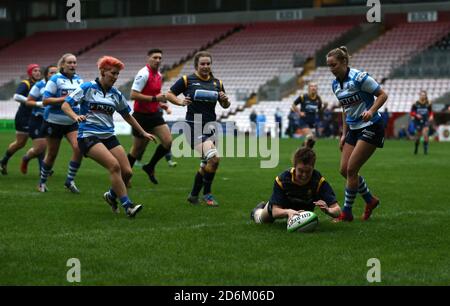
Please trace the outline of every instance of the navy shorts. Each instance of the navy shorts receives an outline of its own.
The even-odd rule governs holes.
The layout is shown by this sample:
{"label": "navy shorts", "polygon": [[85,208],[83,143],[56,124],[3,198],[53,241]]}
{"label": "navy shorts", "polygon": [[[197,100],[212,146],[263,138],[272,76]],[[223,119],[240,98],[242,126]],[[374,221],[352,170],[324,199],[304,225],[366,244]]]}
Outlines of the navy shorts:
{"label": "navy shorts", "polygon": [[[209,124],[211,125],[206,124],[202,124],[202,128],[200,133],[197,133],[194,128],[194,123],[192,122],[186,122],[190,128],[190,131],[183,131],[188,142],[192,149],[208,140],[212,141],[215,145],[216,136],[215,131],[215,127],[214,123]],[[204,126],[205,126],[208,125],[207,130],[204,130]]]}
{"label": "navy shorts", "polygon": [[[132,115],[141,126],[146,132],[151,133],[154,128],[158,126],[166,124],[166,123],[162,115],[162,112],[150,113],[144,113],[134,112]],[[143,137],[137,130],[133,129],[132,132],[133,136],[140,138],[144,138]]]}
{"label": "navy shorts", "polygon": [[81,154],[83,154],[83,156],[87,157],[87,154],[92,147],[98,143],[103,143],[108,150],[110,150],[117,146],[121,145],[115,135],[105,139],[98,138],[97,136],[87,136],[89,137],[82,138],[78,138],[78,146],[80,150]]}
{"label": "navy shorts", "polygon": [[66,135],[71,132],[79,130],[78,129],[78,123],[74,123],[71,125],[63,125],[52,123],[45,121],[44,122],[42,126],[43,128],[43,134],[47,137],[52,138],[56,138],[61,139]]}
{"label": "navy shorts", "polygon": [[430,126],[429,121],[414,121],[414,125],[415,127],[416,133],[418,132],[422,132],[423,128],[428,127]]}
{"label": "navy shorts", "polygon": [[383,120],[379,120],[371,125],[360,129],[348,130],[345,138],[345,142],[353,146],[355,146],[358,140],[362,140],[366,142],[374,145],[379,148],[382,148],[384,145],[384,136],[385,134]]}
{"label": "navy shorts", "polygon": [[18,132],[27,133],[28,135],[29,131],[29,124],[30,116],[32,115],[26,115],[22,114],[19,112],[17,112],[15,118],[15,130]]}
{"label": "navy shorts", "polygon": [[300,119],[299,128],[304,129],[304,128],[315,129],[315,122],[306,121],[302,119]]}
{"label": "navy shorts", "polygon": [[38,115],[40,116],[31,115],[30,119],[29,120],[29,137],[34,140],[34,139],[45,138],[44,132],[43,129],[43,125],[44,121],[42,116]]}

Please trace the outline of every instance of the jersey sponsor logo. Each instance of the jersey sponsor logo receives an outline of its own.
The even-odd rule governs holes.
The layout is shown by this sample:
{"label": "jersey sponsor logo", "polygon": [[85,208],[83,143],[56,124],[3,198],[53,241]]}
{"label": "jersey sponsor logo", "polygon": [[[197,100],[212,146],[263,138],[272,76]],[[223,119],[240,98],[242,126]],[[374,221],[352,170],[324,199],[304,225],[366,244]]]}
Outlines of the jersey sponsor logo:
{"label": "jersey sponsor logo", "polygon": [[191,85],[196,86],[201,86],[201,84],[199,83],[194,83]]}
{"label": "jersey sponsor logo", "polygon": [[345,107],[348,106],[361,103],[363,101],[360,95],[358,93],[349,97],[344,98],[340,98],[339,101],[341,104],[341,105]]}
{"label": "jersey sponsor logo", "polygon": [[372,139],[375,135],[377,133],[368,130],[366,129],[365,129],[362,131],[363,137],[370,139]]}
{"label": "jersey sponsor logo", "polygon": [[91,105],[90,103],[90,111],[95,112],[103,112],[108,114],[111,115],[115,112],[115,108],[113,106],[102,104],[96,104],[92,103]]}

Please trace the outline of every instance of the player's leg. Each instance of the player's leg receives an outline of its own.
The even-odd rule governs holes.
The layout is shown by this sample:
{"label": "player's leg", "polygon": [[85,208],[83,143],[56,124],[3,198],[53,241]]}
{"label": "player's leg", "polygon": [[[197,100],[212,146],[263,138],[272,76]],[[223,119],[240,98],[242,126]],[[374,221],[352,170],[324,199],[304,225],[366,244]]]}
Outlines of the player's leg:
{"label": "player's leg", "polygon": [[[109,171],[111,183],[111,189],[108,195],[104,193],[104,197],[113,196],[119,199],[128,216],[132,217],[143,207],[139,205],[134,206],[130,199],[128,197],[128,193],[122,176],[121,167],[119,162],[113,153],[109,151],[103,143],[97,142],[87,149],[86,155],[94,160]],[[111,150],[117,155],[122,155],[120,160],[127,160],[124,150],[116,147]],[[117,203],[115,206],[110,204],[114,212],[117,212]],[[109,203],[108,198],[104,199]],[[127,166],[131,169],[131,167]]]}
{"label": "player's leg", "polygon": [[195,149],[200,152],[201,152],[203,157],[203,161],[202,165],[205,165],[199,170],[200,174],[203,174],[203,191],[204,195],[203,199],[208,206],[214,207],[219,205],[219,204],[212,194],[212,184],[217,170],[219,165],[220,159],[218,155],[218,152],[212,140],[207,140]]}
{"label": "player's leg", "polygon": [[[357,192],[357,188],[354,189],[350,191],[346,185],[345,191],[345,195],[344,206],[338,219],[346,221],[353,221],[352,208]],[[347,171],[349,163],[349,160],[355,148],[355,145],[345,142],[342,149],[340,165],[340,172],[343,177],[347,179]]]}
{"label": "player's leg", "polygon": [[159,184],[155,176],[155,168],[160,159],[164,157],[168,153],[169,153],[171,148],[172,142],[172,138],[170,130],[167,124],[164,124],[156,126],[152,129],[152,133],[157,136],[161,143],[157,147],[150,161],[145,165],[141,168],[146,172],[151,182],[155,184]]}
{"label": "player's leg", "polygon": [[251,220],[258,224],[265,223],[273,223],[275,220],[272,215],[271,210],[271,206],[268,202],[262,201],[253,209],[250,216]]}
{"label": "player's leg", "polygon": [[47,188],[46,184],[49,176],[51,175],[53,166],[59,151],[61,140],[62,138],[57,135],[48,135],[47,140],[47,151],[42,165],[40,178],[40,182],[37,189],[41,192],[46,192]]}
{"label": "player's leg", "polygon": [[74,125],[67,134],[66,132],[66,138],[71,146],[73,153],[71,159],[69,163],[67,176],[64,184],[67,189],[73,193],[79,193],[79,190],[75,184],[74,180],[78,170],[81,166],[82,156],[80,150],[78,146],[77,135],[78,133]]}
{"label": "player's leg", "polygon": [[423,141],[424,150],[424,154],[427,155],[428,153],[429,136],[429,127],[427,126],[425,126],[422,131],[423,138],[424,142]]}
{"label": "player's leg", "polygon": [[419,127],[416,128],[415,139],[415,147],[414,154],[416,154],[418,153],[419,143],[420,145],[420,140],[422,136],[422,127],[417,126]]}
{"label": "player's leg", "polygon": [[355,199],[357,193],[362,191],[364,193],[363,197],[366,202],[366,210],[370,207],[370,214],[368,211],[366,212],[367,216],[363,216],[363,220],[367,220],[370,216],[372,208],[373,209],[379,204],[379,200],[372,196],[363,177],[359,176],[359,171],[376,150],[377,146],[362,140],[359,140],[356,145],[349,159],[347,169],[346,196],[346,202],[347,200],[351,201]]}
{"label": "player's leg", "polygon": [[28,139],[28,132],[16,131],[16,137],[15,141],[10,144],[9,145],[0,163],[1,173],[4,175],[8,174],[7,173],[7,164],[9,160],[17,151],[21,149],[25,146]]}
{"label": "player's leg", "polygon": [[42,167],[43,157],[45,153],[47,142],[45,138],[35,138],[33,139],[32,140],[32,146],[26,153],[22,158],[20,169],[23,174],[27,173],[28,164],[29,160],[33,159],[34,158],[38,158],[39,162],[39,169],[43,168]]}

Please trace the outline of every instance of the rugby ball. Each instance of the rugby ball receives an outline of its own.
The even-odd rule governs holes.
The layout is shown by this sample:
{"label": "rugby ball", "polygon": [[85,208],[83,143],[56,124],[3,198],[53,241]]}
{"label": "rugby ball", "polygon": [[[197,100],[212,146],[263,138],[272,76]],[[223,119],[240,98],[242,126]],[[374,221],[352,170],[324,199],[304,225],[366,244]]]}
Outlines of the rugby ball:
{"label": "rugby ball", "polygon": [[310,232],[314,231],[318,224],[318,216],[313,212],[307,211],[303,211],[289,219],[287,223],[287,231],[290,232]]}

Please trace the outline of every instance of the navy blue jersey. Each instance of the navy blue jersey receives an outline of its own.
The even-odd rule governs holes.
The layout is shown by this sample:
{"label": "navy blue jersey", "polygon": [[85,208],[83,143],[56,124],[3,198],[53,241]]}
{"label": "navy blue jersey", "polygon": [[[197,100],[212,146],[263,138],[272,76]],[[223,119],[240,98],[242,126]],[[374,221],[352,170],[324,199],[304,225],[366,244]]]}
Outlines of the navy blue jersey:
{"label": "navy blue jersey", "polygon": [[270,204],[279,206],[285,209],[304,210],[313,211],[315,207],[314,202],[322,199],[329,206],[337,202],[333,189],[321,174],[316,170],[314,170],[310,181],[306,184],[301,186],[294,181],[295,175],[295,168],[292,168],[285,171],[275,178],[272,196],[269,201]]}
{"label": "navy blue jersey", "polygon": [[300,111],[305,113],[305,117],[302,117],[302,121],[303,120],[308,123],[315,123],[317,113],[321,110],[322,106],[322,102],[320,96],[316,95],[315,99],[313,99],[307,94],[301,94],[294,102],[295,106],[296,105],[300,104]]}
{"label": "navy blue jersey", "polygon": [[[432,113],[432,109],[431,104],[427,103],[422,104],[418,100],[412,107],[411,111],[411,115],[416,123],[421,123],[419,124],[427,123]],[[421,115],[421,118],[420,118],[416,115]]]}
{"label": "navy blue jersey", "polygon": [[225,92],[222,81],[213,77],[209,77],[208,80],[203,79],[195,73],[188,76],[185,75],[176,81],[169,90],[177,96],[182,93],[186,96],[190,96],[192,103],[187,108],[186,121],[190,122],[194,122],[194,114],[202,114],[202,124],[206,124],[207,122],[216,121],[216,116],[215,109],[218,99],[218,93],[221,91]]}
{"label": "navy blue jersey", "polygon": [[[16,94],[23,95],[21,96],[27,97],[31,89],[35,83],[31,80],[22,80],[17,89],[16,90]],[[25,103],[20,103],[20,105],[17,112],[17,115],[25,117],[29,117],[30,116],[32,112],[32,108],[31,107],[27,107]]]}

